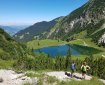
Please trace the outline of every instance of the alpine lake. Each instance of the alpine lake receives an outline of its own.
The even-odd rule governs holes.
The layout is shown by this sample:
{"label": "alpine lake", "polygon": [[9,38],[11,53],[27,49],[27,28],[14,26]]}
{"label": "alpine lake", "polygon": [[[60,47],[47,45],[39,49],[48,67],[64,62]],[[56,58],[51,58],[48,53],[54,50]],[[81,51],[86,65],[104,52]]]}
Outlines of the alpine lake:
{"label": "alpine lake", "polygon": [[39,49],[35,49],[34,52],[37,53],[45,53],[52,57],[59,56],[64,56],[68,55],[69,52],[70,54],[75,56],[84,55],[89,55],[96,54],[102,51],[95,48],[89,47],[86,46],[73,44],[74,45],[66,44],[64,45],[54,46],[44,47]]}

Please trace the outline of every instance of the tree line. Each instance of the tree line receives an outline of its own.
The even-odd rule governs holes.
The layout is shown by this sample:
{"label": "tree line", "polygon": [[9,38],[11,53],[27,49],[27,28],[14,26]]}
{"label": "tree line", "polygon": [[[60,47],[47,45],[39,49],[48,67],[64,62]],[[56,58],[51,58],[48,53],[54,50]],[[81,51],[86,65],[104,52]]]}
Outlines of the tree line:
{"label": "tree line", "polygon": [[105,79],[105,58],[96,58],[98,59],[94,58],[91,54],[89,57],[87,57],[83,60],[78,59],[78,58],[75,60],[73,60],[70,54],[69,53],[66,57],[58,56],[54,58],[53,58],[49,56],[47,56],[43,54],[41,54],[41,55],[33,57],[27,57],[29,56],[22,57],[17,60],[18,61],[14,63],[14,67],[18,68],[24,70],[22,69],[27,70],[44,70],[48,69],[51,70],[55,70],[59,71],[61,70],[66,71],[70,71],[70,64],[74,61],[75,61],[76,65],[76,70],[77,72],[81,72],[81,69],[80,68],[82,64],[84,61],[87,62],[87,63],[91,68],[89,72],[89,74],[95,76],[99,77],[103,79]]}

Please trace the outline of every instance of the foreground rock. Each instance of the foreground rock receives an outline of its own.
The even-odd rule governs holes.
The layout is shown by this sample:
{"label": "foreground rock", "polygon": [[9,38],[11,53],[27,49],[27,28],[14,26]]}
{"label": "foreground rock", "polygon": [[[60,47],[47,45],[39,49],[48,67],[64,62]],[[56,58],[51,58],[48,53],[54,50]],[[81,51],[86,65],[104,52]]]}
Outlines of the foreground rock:
{"label": "foreground rock", "polygon": [[[11,70],[0,70],[0,78],[3,79],[3,82],[0,82],[0,85],[24,85],[25,83],[29,83],[35,85],[37,84],[37,78],[31,78],[24,75],[26,74],[22,73],[19,73],[19,74]],[[33,82],[33,80],[34,80],[34,81]]]}
{"label": "foreground rock", "polygon": [[[38,82],[38,78],[34,77],[35,78],[32,78],[25,76],[25,73],[17,73],[11,70],[0,70],[0,85],[23,85],[27,83],[28,83],[32,85],[37,85]],[[79,73],[74,73],[74,76],[71,80],[71,76],[69,72],[66,73],[62,71],[56,71],[52,72],[45,72],[47,73],[44,72],[45,75],[43,81],[44,82],[43,85],[50,85],[46,83],[48,82],[46,81],[47,77],[46,75],[56,77],[58,80],[63,81],[71,81],[73,79],[77,81],[82,81],[81,79],[82,75]],[[86,75],[86,79],[84,80],[90,80],[93,78],[90,76]],[[105,84],[105,80],[101,79],[99,79],[99,80]]]}

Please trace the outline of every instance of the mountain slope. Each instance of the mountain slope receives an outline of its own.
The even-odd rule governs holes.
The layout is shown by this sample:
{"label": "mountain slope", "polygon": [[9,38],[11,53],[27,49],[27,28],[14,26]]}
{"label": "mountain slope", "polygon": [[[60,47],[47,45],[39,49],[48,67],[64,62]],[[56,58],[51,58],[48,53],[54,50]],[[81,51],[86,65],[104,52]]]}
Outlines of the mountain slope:
{"label": "mountain slope", "polygon": [[[93,39],[93,41],[97,43],[101,43],[105,42],[105,34],[104,36],[105,28],[104,30],[105,26],[105,0],[89,0],[89,2],[88,2],[81,7],[75,10],[71,13],[58,22],[56,25],[59,24],[56,28],[55,26],[55,29],[52,33],[51,31],[46,34],[48,35],[45,35],[49,37],[45,37],[46,38],[50,38],[54,39],[57,38],[55,39],[59,38],[65,40],[69,38],[77,38],[79,37],[75,35],[83,31],[87,32],[86,33],[85,36],[83,35],[84,38],[88,37]],[[49,34],[50,36],[48,36]]]}
{"label": "mountain slope", "polygon": [[16,59],[25,55],[22,55],[26,53],[25,51],[27,50],[25,50],[26,48],[27,47],[23,44],[18,43],[11,38],[9,34],[7,34],[4,30],[0,28],[0,59],[8,60],[9,59]]}
{"label": "mountain slope", "polygon": [[[105,29],[104,30],[105,26],[105,0],[89,0],[88,2],[79,8],[73,11],[73,12],[66,16],[61,18],[58,18],[54,24],[49,27],[49,30],[47,26],[47,25],[43,27],[43,24],[38,23],[34,25],[33,26],[28,28],[25,30],[21,31],[17,34],[15,35],[15,39],[19,40],[20,41],[28,41],[38,37],[40,39],[47,39],[45,38],[52,39],[57,39],[68,40],[82,38],[92,38],[92,42],[93,41],[99,45],[104,45],[105,41],[105,33],[104,35]],[[38,26],[35,25],[39,24],[40,25],[40,29]],[[85,33],[83,34],[85,35],[81,35],[81,32]],[[38,30],[39,28],[40,30],[40,31]],[[34,28],[35,26],[35,30]],[[26,31],[27,30],[29,31]],[[32,32],[29,32],[30,31]]]}
{"label": "mountain slope", "polygon": [[48,21],[44,21],[36,23],[33,25],[25,29],[20,31],[14,35],[14,38],[18,41],[29,41],[33,39],[34,38],[38,38],[39,36],[38,35],[43,33],[47,31],[51,28],[56,24],[56,20],[58,19],[54,19],[54,20],[47,22]]}

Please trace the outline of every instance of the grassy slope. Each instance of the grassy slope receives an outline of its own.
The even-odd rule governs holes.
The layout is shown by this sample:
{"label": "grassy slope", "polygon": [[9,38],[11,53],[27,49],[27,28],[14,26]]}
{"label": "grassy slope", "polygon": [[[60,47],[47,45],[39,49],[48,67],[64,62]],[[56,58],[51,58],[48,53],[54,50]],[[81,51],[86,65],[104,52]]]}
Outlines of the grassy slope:
{"label": "grassy slope", "polygon": [[[47,39],[45,40],[34,40],[27,43],[27,46],[30,48],[36,49],[44,47],[53,46],[59,45],[62,44],[66,44],[66,42],[64,41],[59,41],[58,43],[58,40],[53,40]],[[39,46],[38,44],[39,42]]]}
{"label": "grassy slope", "polygon": [[29,51],[31,56],[31,50],[29,50],[29,48],[27,53],[27,49],[25,45],[26,44],[19,43],[13,40],[8,33],[7,33],[2,29],[0,27],[0,68],[6,69],[11,68],[13,68],[14,61],[15,63],[20,57],[24,57],[25,55],[25,54],[30,57],[29,55]]}
{"label": "grassy slope", "polygon": [[93,79],[89,81],[83,80],[85,81],[77,81],[73,80],[69,82],[62,82],[56,85],[102,85],[104,84],[97,79]]}
{"label": "grassy slope", "polygon": [[0,53],[3,53],[4,52],[0,47]]}
{"label": "grassy slope", "polygon": [[7,60],[9,61],[5,60],[0,60],[0,70],[2,68],[3,69],[7,69],[12,68],[15,61],[13,60]]}

